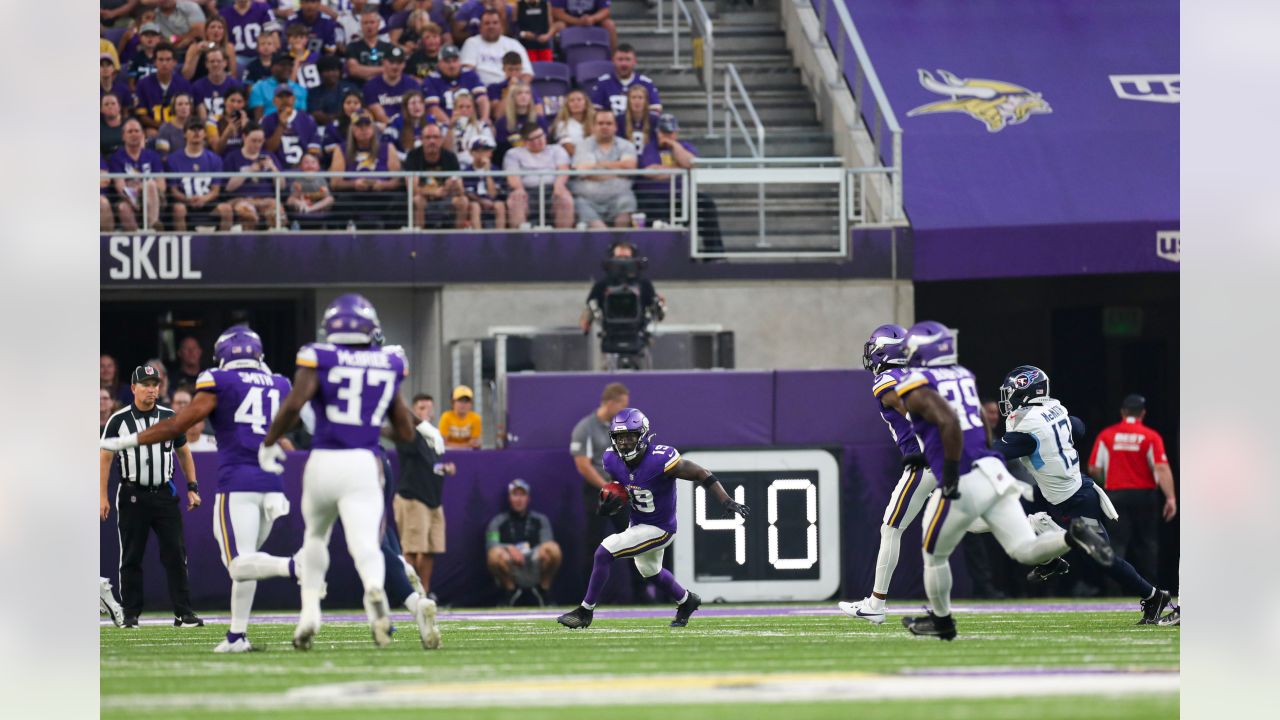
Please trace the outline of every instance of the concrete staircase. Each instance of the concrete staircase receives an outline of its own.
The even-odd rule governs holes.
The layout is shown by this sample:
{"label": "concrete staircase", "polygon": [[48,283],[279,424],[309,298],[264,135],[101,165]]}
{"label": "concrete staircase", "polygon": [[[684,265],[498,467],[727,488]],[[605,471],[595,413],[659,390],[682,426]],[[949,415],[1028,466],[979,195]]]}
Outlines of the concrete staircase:
{"label": "concrete staircase", "polygon": [[[612,8],[620,40],[636,47],[639,70],[658,84],[665,110],[680,119],[683,138],[695,144],[703,158],[727,157],[723,115],[724,66],[734,64],[766,131],[765,157],[830,157],[834,152],[832,141],[818,121],[816,104],[803,84],[781,30],[776,0],[756,0],[755,5],[704,2],[714,24],[716,66],[711,135],[707,133],[706,94],[695,68],[672,69],[672,39],[669,22],[670,3],[663,3],[667,21],[664,33],[656,33],[656,11],[643,0],[613,0]],[[832,186],[767,186],[765,226],[770,247],[777,250],[828,247],[838,231],[838,199]],[[724,186],[704,188],[717,201],[726,249],[754,249],[759,240],[759,206],[757,186]],[[750,157],[750,150],[735,124],[728,135],[732,157]],[[687,27],[681,34],[681,63],[691,65]],[[755,132],[742,106],[738,105],[750,132]]]}

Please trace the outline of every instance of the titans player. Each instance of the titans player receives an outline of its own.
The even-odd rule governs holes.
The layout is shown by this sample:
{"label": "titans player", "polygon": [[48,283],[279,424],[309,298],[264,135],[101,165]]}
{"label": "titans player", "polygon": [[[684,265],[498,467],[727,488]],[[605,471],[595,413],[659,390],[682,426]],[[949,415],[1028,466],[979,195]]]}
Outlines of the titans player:
{"label": "titans player", "polygon": [[[1079,455],[1074,445],[1075,437],[1083,435],[1083,423],[1069,415],[1066,407],[1051,396],[1048,375],[1038,367],[1023,364],[1007,374],[1000,388],[999,412],[1006,418],[1006,434],[992,446],[1009,461],[1019,462],[1035,481],[1033,509],[1061,525],[1067,525],[1080,517],[1105,539],[1107,534],[1101,520],[1104,515],[1114,520],[1118,515],[1105,493],[1080,472]],[[1168,592],[1155,587],[1122,558],[1116,558],[1104,571],[1124,590],[1140,598],[1143,617],[1139,624],[1156,624],[1171,598]],[[1057,558],[1032,570],[1031,579],[1043,580],[1070,569],[1065,559]]]}
{"label": "titans player", "polygon": [[[281,375],[271,373],[264,364],[261,337],[247,326],[235,325],[222,334],[215,343],[214,357],[219,366],[199,374],[196,385],[196,396],[182,412],[135,435],[103,440],[104,449],[114,450],[175,440],[196,423],[208,418],[215,430],[220,466],[213,522],[222,562],[227,568],[240,553],[255,553],[265,541],[276,519],[287,515],[290,509],[279,477],[263,471],[257,462],[257,449],[284,396],[290,392],[290,382]],[[225,638],[214,650],[220,654],[252,651],[246,632],[257,582],[232,580],[231,623]]]}
{"label": "titans player", "polygon": [[876,328],[863,346],[863,368],[876,373],[872,386],[873,396],[878,400],[880,413],[903,457],[903,472],[891,494],[883,515],[873,588],[870,596],[860,601],[839,603],[840,609],[851,616],[865,619],[875,624],[882,624],[885,619],[887,592],[899,558],[901,537],[905,527],[915,520],[937,485],[936,478],[925,462],[922,453],[923,447],[914,432],[903,403],[894,390],[907,374],[904,341],[907,330],[895,324],[885,324]]}
{"label": "titans player", "polygon": [[914,324],[904,340],[910,372],[894,388],[911,416],[913,432],[921,439],[928,464],[940,481],[940,488],[930,498],[924,514],[924,582],[930,605],[927,617],[903,618],[903,625],[914,634],[952,640],[957,634],[949,603],[952,583],[949,556],[977,518],[982,518],[1010,557],[1024,564],[1037,565],[1060,556],[1074,546],[1104,565],[1111,564],[1112,552],[1109,544],[1080,518],[1071,521],[1068,533],[1055,526],[1037,537],[1020,504],[1021,489],[995,451],[987,448],[987,434],[973,373],[958,364],[955,337],[950,329],[932,320]]}
{"label": "titans player", "polygon": [[[592,571],[586,595],[581,605],[559,617],[557,622],[570,628],[585,628],[590,626],[598,599],[608,579],[615,559],[633,558],[638,571],[672,596],[679,599],[675,618],[669,623],[673,627],[684,627],[702,602],[698,595],[681,587],[669,570],[662,568],[663,553],[673,540],[676,529],[675,478],[697,482],[712,493],[724,508],[745,518],[750,508],[729,497],[717,478],[709,471],[682,457],[674,447],[651,443],[654,437],[646,416],[637,409],[627,407],[614,416],[610,425],[611,448],[605,450],[603,465],[612,478],[626,487],[631,505],[630,525],[626,530],[606,537],[595,551]],[[621,499],[611,496],[601,502],[600,514],[611,515],[621,510]]]}
{"label": "titans player", "polygon": [[305,537],[299,555],[302,609],[293,640],[295,648],[309,650],[321,624],[320,601],[325,592],[324,578],[329,562],[327,545],[334,521],[341,517],[349,550],[364,587],[364,603],[375,643],[382,648],[391,643],[389,608],[384,588],[385,568],[380,542],[383,501],[378,439],[384,418],[389,417],[398,439],[408,442],[414,431],[412,417],[398,388],[408,370],[404,357],[373,344],[381,330],[377,312],[369,301],[356,293],[338,297],[326,307],[322,323],[326,342],[309,343],[298,351],[293,389],[284,400],[258,451],[260,467],[277,475],[283,472],[284,449],[277,443],[299,418],[303,405],[310,403],[316,414],[316,429],[303,477],[302,511],[305,524]]}

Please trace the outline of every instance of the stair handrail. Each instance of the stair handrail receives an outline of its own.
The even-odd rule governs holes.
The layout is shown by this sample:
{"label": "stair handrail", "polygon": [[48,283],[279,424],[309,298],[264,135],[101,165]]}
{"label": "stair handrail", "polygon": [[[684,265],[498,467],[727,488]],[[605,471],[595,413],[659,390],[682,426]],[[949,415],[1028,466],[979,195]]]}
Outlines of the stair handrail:
{"label": "stair handrail", "polygon": [[[701,36],[701,78],[705,93],[707,117],[706,137],[715,137],[712,116],[713,112],[715,85],[714,80],[714,29],[712,20],[702,0],[671,0],[672,61],[671,68],[676,69],[684,69],[690,67],[680,63],[680,17],[683,16],[690,30],[691,44],[696,37]],[[659,18],[663,17],[659,8]],[[698,51],[695,44],[694,51]]]}

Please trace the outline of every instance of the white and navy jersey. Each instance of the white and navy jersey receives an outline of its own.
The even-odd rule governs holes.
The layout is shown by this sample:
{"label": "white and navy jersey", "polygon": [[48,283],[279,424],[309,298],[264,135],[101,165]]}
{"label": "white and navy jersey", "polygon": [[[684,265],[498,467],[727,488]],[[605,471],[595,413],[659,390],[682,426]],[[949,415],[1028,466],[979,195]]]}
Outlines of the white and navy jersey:
{"label": "white and navy jersey", "polygon": [[[185,435],[180,435],[174,440],[126,449],[116,453],[116,461],[120,466],[122,481],[148,487],[156,487],[170,483],[174,472],[173,450],[186,444]],[[102,439],[110,438],[139,433],[161,421],[172,417],[176,414],[172,409],[157,404],[149,411],[140,410],[134,403],[112,414],[103,430]]]}
{"label": "white and navy jersey", "polygon": [[1019,408],[1006,419],[1006,434],[994,446],[1010,462],[1016,461],[1030,474],[1046,499],[1056,505],[1072,497],[1081,487],[1080,458],[1074,446],[1070,416],[1065,406],[1055,399],[1048,398]]}

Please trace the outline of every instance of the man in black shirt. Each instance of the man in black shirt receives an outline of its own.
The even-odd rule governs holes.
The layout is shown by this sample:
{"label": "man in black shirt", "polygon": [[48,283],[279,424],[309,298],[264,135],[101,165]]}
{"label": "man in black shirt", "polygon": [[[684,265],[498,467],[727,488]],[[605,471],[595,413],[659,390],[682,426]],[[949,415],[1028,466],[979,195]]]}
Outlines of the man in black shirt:
{"label": "man in black shirt", "polygon": [[379,31],[383,22],[376,5],[367,4],[360,15],[360,38],[348,43],[346,47],[346,58],[347,74],[350,79],[362,86],[366,81],[382,73],[382,61],[395,46],[388,42],[379,39]]}
{"label": "man in black shirt", "polygon": [[[174,627],[197,627],[205,624],[192,610],[181,514],[178,508],[179,494],[173,483],[174,460],[181,464],[186,481],[187,511],[200,504],[193,459],[183,435],[172,441],[118,450],[100,449],[100,519],[106,521],[112,508],[108,493],[108,481],[112,465],[118,462],[121,477],[115,500],[121,549],[119,575],[125,628],[136,628],[143,608],[143,559],[148,538],[153,530],[157,536],[161,561],[166,571],[169,593],[175,614]],[[149,364],[137,367],[132,376],[133,404],[111,415],[103,431],[101,441],[134,435],[175,414],[173,410],[158,404],[160,379],[158,370]]]}
{"label": "man in black shirt", "polygon": [[554,540],[550,521],[545,515],[528,509],[530,487],[526,481],[517,478],[508,485],[509,510],[498,514],[489,522],[486,532],[487,567],[497,582],[508,594],[507,605],[515,605],[526,590],[540,606],[547,604],[551,585],[560,567],[562,556],[560,547]]}
{"label": "man in black shirt", "polygon": [[[413,178],[415,184],[414,195],[415,226],[430,229],[447,229],[463,227],[468,212],[468,203],[460,176],[444,178],[427,175]],[[408,153],[402,167],[406,171],[425,173],[458,171],[460,167],[456,155],[443,147],[443,132],[440,125],[428,124],[421,129],[421,145]]]}
{"label": "man in black shirt", "polygon": [[343,78],[343,60],[332,55],[324,55],[317,62],[321,85],[308,91],[308,107],[316,122],[318,127],[327,127],[341,112],[343,99],[349,91],[359,91],[355,84]]}
{"label": "man in black shirt", "polygon": [[435,555],[445,552],[445,518],[442,506],[443,476],[455,474],[456,469],[452,463],[441,463],[439,459],[444,450],[444,439],[432,423],[434,401],[430,395],[420,394],[413,398],[411,409],[419,424],[411,442],[396,444],[400,467],[399,481],[393,504],[393,511],[402,550],[406,559],[415,568],[423,587],[423,595],[429,593]]}

